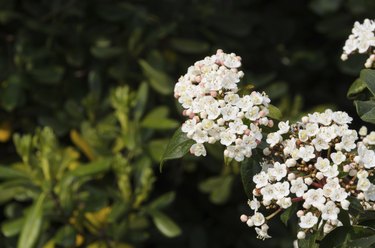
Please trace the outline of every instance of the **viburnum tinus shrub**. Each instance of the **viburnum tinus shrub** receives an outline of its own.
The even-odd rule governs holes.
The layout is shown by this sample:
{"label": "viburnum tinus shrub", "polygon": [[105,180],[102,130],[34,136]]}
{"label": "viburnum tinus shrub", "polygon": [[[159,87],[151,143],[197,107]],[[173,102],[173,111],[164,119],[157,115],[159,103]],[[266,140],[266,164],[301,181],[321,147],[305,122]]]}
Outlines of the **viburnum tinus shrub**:
{"label": "viburnum tinus shrub", "polygon": [[[368,134],[366,126],[358,131],[348,128],[353,119],[347,113],[328,109],[321,113],[316,112],[305,116],[299,121],[295,123],[273,120],[275,116],[269,109],[275,110],[266,94],[251,90],[241,90],[237,85],[244,74],[239,70],[241,63],[240,57],[218,50],[216,54],[199,61],[189,68],[186,74],[179,79],[175,87],[175,96],[184,109],[182,114],[188,118],[172,138],[164,154],[161,165],[167,160],[182,157],[188,152],[196,156],[206,156],[206,144],[219,143],[224,146],[224,160],[241,162],[241,172],[251,214],[243,214],[239,219],[255,229],[258,239],[271,238],[273,232],[269,230],[268,222],[278,215],[285,224],[296,215],[298,228],[294,245],[298,247],[350,247],[357,246],[361,247],[375,244],[375,231],[372,227],[371,219],[375,216],[374,206],[375,196],[374,174],[375,162],[375,131]],[[372,22],[365,21],[365,27],[372,27]],[[273,128],[274,121],[277,121],[277,128]]]}

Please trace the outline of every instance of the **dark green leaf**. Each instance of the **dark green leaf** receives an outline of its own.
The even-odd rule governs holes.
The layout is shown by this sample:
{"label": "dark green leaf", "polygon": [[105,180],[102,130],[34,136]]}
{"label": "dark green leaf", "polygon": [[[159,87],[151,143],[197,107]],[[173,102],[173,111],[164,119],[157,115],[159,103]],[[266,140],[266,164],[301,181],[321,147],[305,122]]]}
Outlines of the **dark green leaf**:
{"label": "dark green leaf", "polygon": [[162,94],[167,95],[171,94],[173,90],[172,79],[165,73],[159,70],[158,70],[152,66],[147,62],[144,60],[139,60],[139,63],[142,68],[143,72],[148,79],[148,81],[153,88],[158,92]]}
{"label": "dark green leaf", "polygon": [[295,215],[297,209],[298,203],[293,203],[290,207],[285,210],[284,211],[280,216],[281,221],[287,226],[288,222],[288,221],[291,217],[291,216]]}
{"label": "dark green leaf", "polygon": [[365,83],[366,83],[367,88],[369,89],[371,93],[375,96],[375,70],[369,69],[363,69],[360,73],[360,79]]}
{"label": "dark green leaf", "polygon": [[168,160],[180,158],[184,156],[189,150],[190,148],[195,142],[187,137],[185,133],[182,132],[181,128],[180,128],[176,130],[176,131],[169,142],[161,160],[160,166],[160,170],[162,170],[163,164]]}
{"label": "dark green leaf", "polygon": [[359,79],[358,79],[354,81],[350,87],[347,93],[347,97],[350,99],[351,99],[355,98],[357,94],[361,93],[365,88],[366,90],[366,84],[363,80]]}
{"label": "dark green leaf", "polygon": [[245,193],[249,199],[253,197],[252,192],[255,185],[252,180],[254,175],[258,172],[260,168],[259,163],[253,158],[249,158],[251,159],[245,159],[241,164],[241,177]]}

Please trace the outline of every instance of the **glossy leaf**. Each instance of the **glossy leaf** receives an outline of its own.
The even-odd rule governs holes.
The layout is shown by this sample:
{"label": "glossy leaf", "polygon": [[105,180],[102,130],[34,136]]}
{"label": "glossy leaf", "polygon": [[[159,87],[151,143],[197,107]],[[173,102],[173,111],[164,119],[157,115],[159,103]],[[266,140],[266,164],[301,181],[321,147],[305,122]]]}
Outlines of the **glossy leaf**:
{"label": "glossy leaf", "polygon": [[359,79],[358,79],[354,81],[350,87],[347,93],[347,97],[350,99],[355,99],[355,97],[365,89],[366,89],[366,84],[363,80]]}
{"label": "glossy leaf", "polygon": [[191,147],[195,142],[187,137],[185,133],[182,132],[181,128],[180,128],[176,130],[176,131],[169,142],[167,147],[164,152],[163,156],[161,159],[160,166],[160,170],[162,170],[163,164],[167,161],[173,159],[181,158],[189,151]]}
{"label": "glossy leaf", "polygon": [[375,96],[375,70],[369,69],[363,69],[360,73],[360,79],[365,83],[367,87],[374,96]]}

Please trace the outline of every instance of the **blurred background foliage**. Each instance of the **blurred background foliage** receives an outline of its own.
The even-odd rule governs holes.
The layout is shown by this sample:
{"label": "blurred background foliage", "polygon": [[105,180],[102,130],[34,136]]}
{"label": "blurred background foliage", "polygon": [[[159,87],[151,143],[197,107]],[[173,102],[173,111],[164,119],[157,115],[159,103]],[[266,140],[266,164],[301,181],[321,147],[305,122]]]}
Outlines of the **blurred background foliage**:
{"label": "blurred background foliage", "polygon": [[[208,148],[210,156],[203,161],[189,156],[181,161],[169,161],[160,174],[158,164],[170,137],[183,120],[173,97],[174,82],[184,73],[189,65],[220,48],[227,52],[234,52],[243,57],[244,82],[254,84],[257,90],[264,90],[282,111],[285,119],[295,120],[308,111],[329,107],[344,110],[355,116],[355,108],[346,97],[346,92],[363,67],[364,59],[358,56],[344,63],[339,60],[342,47],[355,21],[374,17],[375,4],[374,0],[339,0],[279,1],[243,0],[234,1],[212,0],[208,1],[74,0],[0,0],[0,183],[1,247],[184,247],[188,248],[223,247],[291,247],[295,226],[291,225],[285,228],[281,222],[274,222],[270,230],[274,238],[263,242],[256,239],[255,232],[239,222],[239,215],[247,211],[245,193],[242,188],[238,165],[223,166],[221,148],[213,146]],[[357,117],[354,124],[358,126],[362,123]]]}

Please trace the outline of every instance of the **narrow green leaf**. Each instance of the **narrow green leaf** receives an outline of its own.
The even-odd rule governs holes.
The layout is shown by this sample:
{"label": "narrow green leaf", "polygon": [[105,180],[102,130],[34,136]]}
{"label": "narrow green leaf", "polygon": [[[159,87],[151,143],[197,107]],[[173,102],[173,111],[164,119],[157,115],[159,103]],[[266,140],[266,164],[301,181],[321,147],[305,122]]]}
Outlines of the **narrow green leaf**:
{"label": "narrow green leaf", "polygon": [[165,73],[156,69],[156,68],[152,67],[149,63],[144,60],[139,60],[139,63],[142,68],[143,72],[148,79],[148,81],[153,88],[158,92],[161,94],[168,95],[172,93],[173,91],[172,79]]}
{"label": "narrow green leaf", "polygon": [[149,208],[154,209],[161,209],[167,206],[173,202],[175,198],[175,192],[169,192],[160,196],[156,199],[152,201],[149,205]]}
{"label": "narrow green leaf", "polygon": [[154,223],[160,232],[166,236],[172,238],[180,235],[181,234],[181,230],[177,224],[170,218],[163,213],[158,211],[152,211],[151,214]]}
{"label": "narrow green leaf", "polygon": [[281,112],[278,108],[271,104],[270,103],[268,107],[269,111],[268,117],[269,117],[276,120],[281,120],[282,116],[282,114]]}
{"label": "narrow green leaf", "polygon": [[2,165],[0,165],[0,179],[9,179],[24,178],[28,178],[29,176],[24,172],[20,171],[8,166]]}
{"label": "narrow green leaf", "polygon": [[359,79],[356,79],[352,84],[349,89],[347,93],[347,97],[350,99],[354,99],[355,98],[357,94],[361,93],[365,88],[366,90],[366,84],[363,80]]}
{"label": "narrow green leaf", "polygon": [[79,177],[88,176],[100,173],[102,173],[110,169],[111,167],[111,159],[101,159],[90,163],[86,165],[81,165],[76,169],[69,173],[71,175]]}
{"label": "narrow green leaf", "polygon": [[25,220],[25,218],[16,218],[18,219],[14,219],[7,221],[3,222],[1,227],[2,233],[3,233],[5,237],[11,237],[17,235],[21,230],[24,224]]}
{"label": "narrow green leaf", "polygon": [[22,228],[20,236],[18,242],[17,247],[20,248],[32,248],[38,239],[40,231],[42,226],[43,218],[43,205],[45,197],[46,196],[42,193],[34,203],[31,209],[27,214],[25,218],[25,222]]}
{"label": "narrow green leaf", "polygon": [[164,161],[180,158],[184,156],[189,150],[190,148],[194,143],[194,141],[188,138],[185,133],[182,132],[181,128],[180,128],[176,130],[176,131],[169,142],[167,147],[161,159],[160,166],[160,170],[162,170],[163,164],[166,162]]}
{"label": "narrow green leaf", "polygon": [[146,82],[142,82],[137,92],[134,114],[134,119],[136,120],[140,120],[143,114],[147,103],[148,97],[148,86]]}
{"label": "narrow green leaf", "polygon": [[369,69],[363,69],[360,73],[360,79],[364,81],[362,82],[365,82],[367,87],[374,96],[375,96],[375,70]]}

